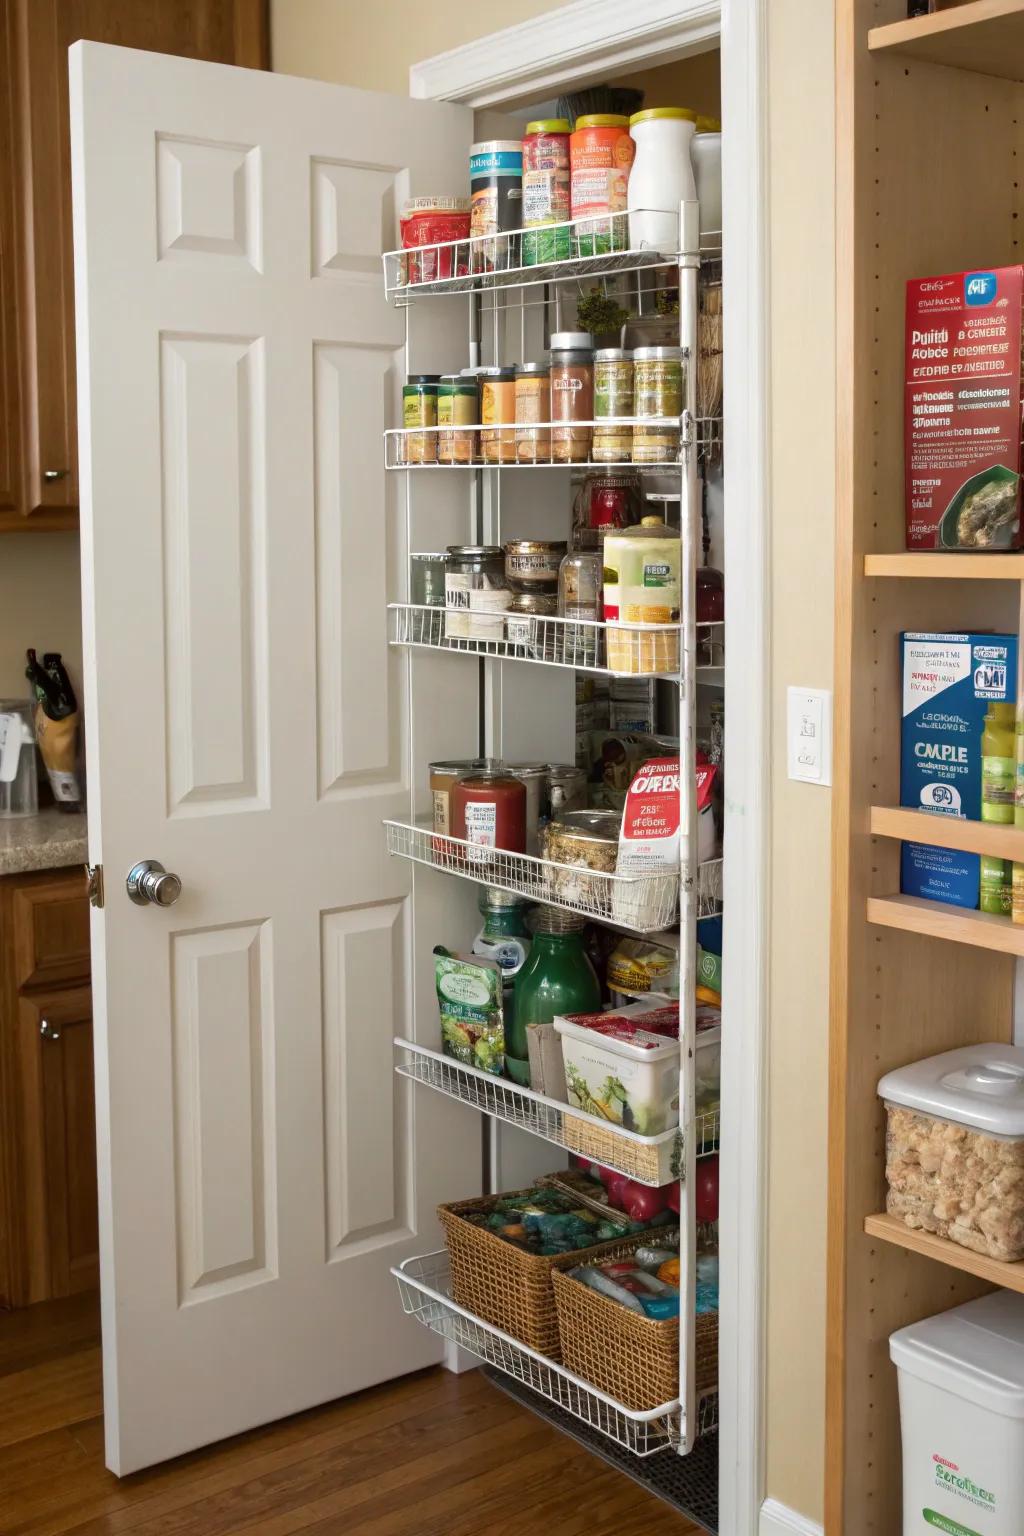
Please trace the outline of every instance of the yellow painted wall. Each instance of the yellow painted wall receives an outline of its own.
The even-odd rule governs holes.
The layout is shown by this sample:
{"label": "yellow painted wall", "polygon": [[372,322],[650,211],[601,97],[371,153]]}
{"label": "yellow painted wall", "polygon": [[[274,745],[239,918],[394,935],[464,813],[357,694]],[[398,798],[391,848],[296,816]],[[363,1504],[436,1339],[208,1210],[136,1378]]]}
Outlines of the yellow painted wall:
{"label": "yellow painted wall", "polygon": [[27,697],[28,686],[25,676],[25,648],[33,645],[40,653],[50,650],[61,651],[74,684],[80,684],[82,647],[78,533],[19,533],[0,536],[0,698]]}

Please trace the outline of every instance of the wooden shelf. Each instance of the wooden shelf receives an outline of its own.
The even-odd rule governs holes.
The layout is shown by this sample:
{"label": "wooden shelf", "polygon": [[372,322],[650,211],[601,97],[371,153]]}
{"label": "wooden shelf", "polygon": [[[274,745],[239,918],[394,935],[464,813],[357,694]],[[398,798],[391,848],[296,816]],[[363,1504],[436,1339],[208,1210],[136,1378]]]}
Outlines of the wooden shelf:
{"label": "wooden shelf", "polygon": [[867,919],[870,923],[1013,955],[1024,955],[1024,925],[1014,925],[1009,918],[901,894],[882,897],[869,897],[867,901]]}
{"label": "wooden shelf", "polygon": [[871,50],[1016,81],[1024,80],[1024,0],[971,0],[966,4],[923,17],[901,21],[868,30],[868,46]]}
{"label": "wooden shelf", "polygon": [[1002,859],[1024,862],[1024,828],[1001,825],[932,813],[916,809],[888,806],[871,806],[870,829],[873,835],[900,839],[958,851],[985,854]]}
{"label": "wooden shelf", "polygon": [[1024,553],[981,554],[930,552],[902,552],[895,554],[869,554],[864,557],[864,574],[869,577],[888,577],[925,579],[1024,580]]}
{"label": "wooden shelf", "polygon": [[908,1228],[899,1218],[887,1214],[871,1215],[865,1221],[865,1232],[870,1236],[922,1255],[1010,1290],[1024,1293],[1024,1262],[1007,1263],[975,1252],[945,1238],[926,1232]]}

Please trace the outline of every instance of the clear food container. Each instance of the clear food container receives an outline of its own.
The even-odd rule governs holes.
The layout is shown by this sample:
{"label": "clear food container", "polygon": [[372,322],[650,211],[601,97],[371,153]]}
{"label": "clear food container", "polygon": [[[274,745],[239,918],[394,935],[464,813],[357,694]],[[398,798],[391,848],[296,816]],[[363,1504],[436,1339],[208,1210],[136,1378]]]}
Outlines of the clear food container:
{"label": "clear food container", "polygon": [[981,1044],[943,1053],[887,1074],[877,1086],[887,1112],[886,1162],[887,1210],[911,1228],[938,1234],[978,1253],[1008,1262],[1024,1258],[1024,1049],[1000,1044]]}
{"label": "clear food container", "polygon": [[38,780],[35,732],[32,721],[33,706],[22,700],[0,700],[0,819],[35,815],[38,809]]}

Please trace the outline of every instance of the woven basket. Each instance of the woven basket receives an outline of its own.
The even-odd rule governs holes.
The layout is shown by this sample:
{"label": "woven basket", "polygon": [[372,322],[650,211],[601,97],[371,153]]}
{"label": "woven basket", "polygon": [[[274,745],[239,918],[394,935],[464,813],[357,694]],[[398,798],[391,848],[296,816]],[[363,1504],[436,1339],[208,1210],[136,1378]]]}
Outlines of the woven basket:
{"label": "woven basket", "polygon": [[[657,1320],[643,1316],[589,1288],[568,1274],[554,1272],[553,1285],[560,1337],[562,1363],[570,1370],[624,1406],[635,1411],[648,1411],[679,1397],[679,1319]],[[698,1395],[716,1387],[718,1375],[718,1314],[714,1313],[696,1317],[695,1358],[696,1389]],[[643,1242],[634,1238],[605,1257],[626,1258]],[[656,1240],[647,1234],[647,1243]]]}
{"label": "woven basket", "polygon": [[665,1145],[652,1139],[649,1145],[625,1139],[615,1128],[606,1130],[576,1116],[568,1108],[562,1111],[563,1131],[566,1146],[578,1154],[602,1165],[620,1168],[631,1177],[647,1182],[662,1184],[671,1180],[671,1170],[665,1167],[666,1153]]}
{"label": "woven basket", "polygon": [[451,1293],[456,1303],[552,1360],[559,1361],[559,1328],[552,1288],[553,1271],[610,1255],[622,1247],[621,1239],[582,1250],[550,1256],[533,1255],[464,1218],[470,1213],[488,1212],[507,1194],[529,1194],[528,1190],[440,1205],[438,1211],[450,1259]]}

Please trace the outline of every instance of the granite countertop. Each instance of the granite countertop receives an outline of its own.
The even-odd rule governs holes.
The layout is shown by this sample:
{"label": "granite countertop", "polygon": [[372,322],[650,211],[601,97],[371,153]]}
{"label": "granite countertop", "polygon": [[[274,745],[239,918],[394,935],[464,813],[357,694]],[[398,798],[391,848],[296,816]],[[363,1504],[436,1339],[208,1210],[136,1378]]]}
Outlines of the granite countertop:
{"label": "granite countertop", "polygon": [[87,817],[80,813],[64,813],[52,806],[34,816],[19,818],[0,818],[0,876],[84,864],[87,859]]}

